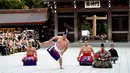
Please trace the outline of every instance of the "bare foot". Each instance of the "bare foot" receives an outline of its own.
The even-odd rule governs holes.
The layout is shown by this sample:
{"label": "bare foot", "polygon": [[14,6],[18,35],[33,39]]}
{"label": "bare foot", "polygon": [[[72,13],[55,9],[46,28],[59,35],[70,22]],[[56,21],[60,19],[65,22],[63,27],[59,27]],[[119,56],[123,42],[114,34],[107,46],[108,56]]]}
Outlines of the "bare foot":
{"label": "bare foot", "polygon": [[60,69],[65,69],[62,67],[60,67]]}

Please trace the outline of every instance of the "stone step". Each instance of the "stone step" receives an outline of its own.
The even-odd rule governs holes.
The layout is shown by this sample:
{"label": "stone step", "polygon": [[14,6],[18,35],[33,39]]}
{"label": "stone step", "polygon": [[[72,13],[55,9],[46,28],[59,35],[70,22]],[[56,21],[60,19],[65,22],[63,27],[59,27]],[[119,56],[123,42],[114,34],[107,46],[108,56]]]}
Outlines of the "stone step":
{"label": "stone step", "polygon": [[[116,47],[130,47],[130,42],[115,42],[117,43],[109,42],[88,42],[88,44],[94,47],[100,47],[101,43],[104,43],[105,47],[111,47],[109,46],[113,43],[115,46]],[[72,42],[74,43],[70,43],[70,47],[80,47],[85,44],[82,42]]]}

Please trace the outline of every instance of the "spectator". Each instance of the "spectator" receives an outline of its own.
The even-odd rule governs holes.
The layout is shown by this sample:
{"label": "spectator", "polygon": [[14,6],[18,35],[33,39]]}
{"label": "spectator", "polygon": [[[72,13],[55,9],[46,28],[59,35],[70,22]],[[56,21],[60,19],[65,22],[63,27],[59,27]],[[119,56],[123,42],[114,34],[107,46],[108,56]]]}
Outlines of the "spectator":
{"label": "spectator", "polygon": [[115,48],[114,49],[114,44],[110,44],[112,45],[110,47],[112,48],[108,51],[111,53],[111,62],[112,60],[114,64],[116,60],[117,61],[119,57],[117,52]]}

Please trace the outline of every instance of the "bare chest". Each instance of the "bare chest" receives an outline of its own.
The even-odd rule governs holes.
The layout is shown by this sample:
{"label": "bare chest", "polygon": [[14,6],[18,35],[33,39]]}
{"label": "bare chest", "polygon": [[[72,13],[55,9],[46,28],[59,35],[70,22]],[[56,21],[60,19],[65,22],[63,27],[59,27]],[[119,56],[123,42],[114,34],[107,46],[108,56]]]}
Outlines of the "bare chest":
{"label": "bare chest", "polygon": [[64,49],[66,46],[66,42],[64,41],[57,41],[57,47],[60,49]]}
{"label": "bare chest", "polygon": [[83,51],[87,52],[91,52],[91,51],[90,47],[85,47],[84,46]]}

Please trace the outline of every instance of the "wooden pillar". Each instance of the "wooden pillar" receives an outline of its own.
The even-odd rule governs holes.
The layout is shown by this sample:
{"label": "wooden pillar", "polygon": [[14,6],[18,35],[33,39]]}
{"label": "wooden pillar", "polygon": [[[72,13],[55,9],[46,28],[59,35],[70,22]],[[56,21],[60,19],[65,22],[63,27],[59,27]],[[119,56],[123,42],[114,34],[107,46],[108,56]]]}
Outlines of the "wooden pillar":
{"label": "wooden pillar", "polygon": [[93,18],[93,36],[96,36],[96,15],[94,15]]}
{"label": "wooden pillar", "polygon": [[108,5],[109,9],[108,7],[108,40],[111,41],[112,39],[112,17],[111,8],[111,4],[110,0],[109,0]]}
{"label": "wooden pillar", "polygon": [[129,42],[130,40],[130,0],[129,1],[129,8],[128,12],[129,10],[128,15],[128,19],[129,25],[127,26],[129,26],[128,30],[129,28],[128,40]]}
{"label": "wooden pillar", "polygon": [[111,41],[112,39],[112,14],[110,8],[108,11],[108,40]]}
{"label": "wooden pillar", "polygon": [[76,10],[74,12],[74,41],[77,41],[78,39],[78,25],[77,27],[78,21],[78,14]]}
{"label": "wooden pillar", "polygon": [[58,15],[56,11],[54,13],[54,36],[57,36],[58,34]]}

